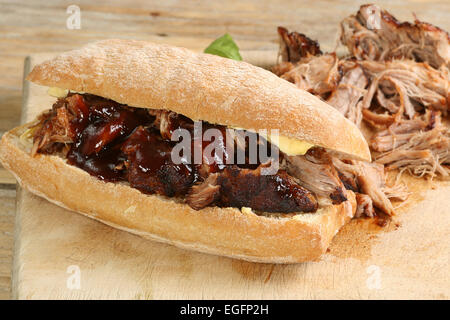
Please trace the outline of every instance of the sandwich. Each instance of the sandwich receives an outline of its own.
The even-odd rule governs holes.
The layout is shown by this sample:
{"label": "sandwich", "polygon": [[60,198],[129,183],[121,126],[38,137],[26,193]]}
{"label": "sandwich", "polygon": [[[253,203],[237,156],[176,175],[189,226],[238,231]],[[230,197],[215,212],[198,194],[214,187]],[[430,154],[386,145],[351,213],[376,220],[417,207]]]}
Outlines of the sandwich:
{"label": "sandwich", "polygon": [[325,252],[334,236],[357,212],[356,198],[361,196],[342,169],[347,165],[365,164],[372,159],[367,143],[357,126],[328,104],[268,71],[250,64],[181,48],[141,41],[119,40],[104,40],[60,55],[35,67],[26,79],[46,87],[56,102],[32,122],[13,129],[3,135],[0,145],[0,162],[13,173],[22,187],[58,205],[109,225],[150,239],[201,252],[258,262],[273,263],[292,263],[314,260]]}

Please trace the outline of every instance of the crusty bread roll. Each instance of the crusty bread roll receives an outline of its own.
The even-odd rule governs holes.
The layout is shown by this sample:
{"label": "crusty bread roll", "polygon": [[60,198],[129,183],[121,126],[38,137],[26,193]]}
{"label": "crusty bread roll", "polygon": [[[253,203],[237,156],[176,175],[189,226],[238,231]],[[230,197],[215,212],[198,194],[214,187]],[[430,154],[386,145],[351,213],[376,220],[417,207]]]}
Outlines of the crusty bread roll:
{"label": "crusty bread roll", "polygon": [[[345,118],[336,110],[312,95],[265,70],[246,63],[205,54],[197,54],[185,49],[136,41],[106,40],[61,55],[34,68],[26,79],[42,85],[90,93],[135,107],[166,109],[182,114],[192,119],[246,129],[279,129],[281,135],[304,141],[360,159],[370,160],[370,153],[366,141],[356,126]],[[124,183],[104,182],[69,164],[60,156],[40,154],[30,157],[32,141],[22,136],[30,123],[7,132],[2,138],[0,145],[0,160],[5,167],[13,172],[20,184],[32,192],[57,204],[113,226],[148,238],[199,251],[259,262],[284,263],[300,262],[316,259],[327,249],[332,238],[347,221],[352,218],[356,209],[355,195],[347,190],[348,200],[339,205],[322,207],[314,214],[258,214],[233,208],[209,207],[196,211],[180,200],[156,195],[146,195]]]}
{"label": "crusty bread roll", "polygon": [[216,124],[247,129],[278,129],[281,135],[347,154],[351,157],[371,161],[371,156],[367,143],[359,129],[338,111],[318,98],[268,71],[244,62],[240,62],[208,54],[199,54],[186,49],[140,41],[122,40],[104,40],[70,52],[62,54],[51,60],[36,66],[26,79],[44,86],[55,87],[93,94],[135,107],[159,109],[167,109],[184,115],[193,120],[202,120]]}
{"label": "crusty bread roll", "polygon": [[321,208],[315,213],[308,214],[304,213],[262,216],[232,208],[206,207],[198,212],[182,202],[156,195],[146,195],[124,183],[106,183],[71,165],[58,156],[39,154],[34,157],[29,156],[33,142],[19,138],[29,125],[25,125],[14,129],[3,136],[0,145],[0,160],[4,166],[14,174],[21,185],[30,191],[58,205],[77,212],[112,226],[150,239],[168,243],[183,248],[257,262],[276,263],[290,263],[314,260],[324,253],[336,233],[354,214],[356,207],[354,194],[349,190],[348,194],[349,200],[338,205]]}

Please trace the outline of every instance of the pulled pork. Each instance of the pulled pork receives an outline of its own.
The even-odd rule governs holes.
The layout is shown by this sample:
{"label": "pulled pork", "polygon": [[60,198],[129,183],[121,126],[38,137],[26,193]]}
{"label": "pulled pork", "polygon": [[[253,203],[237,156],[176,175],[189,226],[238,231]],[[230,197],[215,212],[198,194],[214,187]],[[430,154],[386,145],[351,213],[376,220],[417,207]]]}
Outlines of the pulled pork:
{"label": "pulled pork", "polygon": [[[104,181],[125,181],[142,192],[180,198],[197,211],[208,206],[231,207],[249,207],[258,212],[286,213],[297,212],[315,212],[320,205],[339,204],[347,200],[349,190],[360,195],[359,212],[374,216],[376,208],[387,214],[394,214],[386,193],[387,188],[382,168],[372,169],[374,165],[342,160],[320,147],[313,147],[305,155],[289,156],[280,151],[280,168],[277,173],[270,175],[261,174],[263,168],[269,166],[274,159],[264,163],[249,164],[248,142],[236,138],[240,136],[239,130],[230,130],[234,134],[226,135],[224,126],[202,123],[202,128],[213,128],[221,131],[224,138],[218,142],[219,150],[214,149],[213,154],[205,155],[207,144],[201,143],[202,153],[201,163],[193,163],[184,158],[180,163],[173,162],[172,153],[175,143],[171,139],[173,132],[180,127],[191,132],[195,129],[193,121],[181,115],[165,110],[148,110],[129,107],[94,95],[69,93],[68,97],[58,99],[51,111],[43,114],[34,129],[34,153],[62,154],[69,163]],[[224,159],[232,158],[227,139],[237,139],[235,146],[245,150],[245,164],[229,164],[219,161],[219,151]],[[368,194],[370,200],[361,194]],[[196,144],[195,138],[190,144]]]}
{"label": "pulled pork", "polygon": [[330,201],[334,204],[340,203],[347,200],[345,193],[345,187],[332,163],[332,158],[321,148],[312,148],[303,156],[291,156],[287,157],[287,171],[293,176],[298,179],[300,184],[312,191],[317,195],[332,200]]}
{"label": "pulled pork", "polygon": [[313,147],[303,156],[294,156],[287,157],[287,162],[283,165],[289,174],[298,179],[300,184],[323,199],[323,204],[338,203],[346,200],[346,190],[351,190],[356,194],[357,208],[356,216],[365,215],[373,218],[376,214],[375,208],[387,215],[391,215],[395,214],[394,209],[390,201],[391,198],[402,200],[406,200],[408,193],[403,185],[387,186],[386,177],[383,165],[376,163],[372,163],[354,160],[345,160],[338,156],[330,153],[319,147]]}
{"label": "pulled pork", "polygon": [[33,157],[38,151],[49,153],[51,153],[61,150],[63,146],[72,143],[79,132],[79,127],[87,117],[88,111],[87,107],[78,95],[68,96],[67,99],[60,99],[53,105],[52,109],[42,114],[38,117],[39,125],[34,135],[34,144],[31,153]]}
{"label": "pulled pork", "polygon": [[439,68],[443,66],[450,67],[450,37],[448,33],[441,29],[428,23],[422,22],[417,19],[413,23],[405,22],[400,23],[396,18],[386,11],[381,9],[375,5],[363,5],[356,14],[345,18],[341,23],[341,34],[340,38],[342,43],[347,46],[351,54],[360,60],[367,60],[382,61],[396,59],[408,59],[420,62],[426,62],[431,66],[435,68]]}
{"label": "pulled pork", "polygon": [[447,178],[450,176],[450,129],[442,123],[440,113],[433,111],[428,111],[424,116],[417,116],[410,120],[402,120],[393,124],[386,129],[375,134],[371,141],[371,147],[376,153],[375,162],[386,165],[387,169],[398,169],[402,171],[407,170],[410,174],[421,177],[424,176],[429,176],[433,177],[437,175]]}
{"label": "pulled pork", "polygon": [[326,96],[336,88],[340,76],[338,68],[338,60],[335,53],[327,54],[322,55],[319,44],[303,34],[295,32],[289,32],[285,27],[278,27],[278,31],[280,42],[279,56],[281,57],[281,63],[273,67],[272,72],[286,80],[295,84],[299,88],[320,96]]}
{"label": "pulled pork", "polygon": [[[305,35],[279,28],[281,62],[272,69],[275,74],[295,84],[300,88],[318,96],[337,109],[357,126],[361,126],[363,121],[373,127],[375,135],[369,140],[376,164],[333,158],[333,163],[344,186],[357,194],[358,214],[373,216],[375,207],[388,214],[394,213],[389,198],[406,199],[407,193],[402,185],[386,186],[383,165],[388,170],[406,171],[417,177],[449,177],[450,153],[450,129],[443,122],[442,117],[447,115],[450,108],[450,47],[449,36],[445,31],[416,19],[414,23],[400,23],[388,12],[371,5],[362,5],[357,14],[342,20],[340,41],[349,49],[351,56],[339,60],[334,53],[325,53],[307,48],[320,48],[316,41],[312,47],[310,40]],[[377,9],[380,15],[379,25],[374,29],[376,13]],[[288,163],[302,163],[299,159],[288,159]],[[322,185],[322,190],[315,190],[319,194],[325,190],[331,192]]]}
{"label": "pulled pork", "polygon": [[332,92],[326,101],[341,112],[346,117],[353,122],[359,127],[362,119],[363,103],[362,99],[365,95],[367,91],[365,89],[368,83],[368,80],[363,70],[359,64],[351,60],[344,60],[339,62],[339,69],[342,76],[336,88]]}
{"label": "pulled pork", "polygon": [[335,167],[338,171],[347,188],[355,192],[358,207],[356,217],[363,213],[367,216],[372,217],[376,215],[374,206],[381,210],[384,214],[394,215],[394,209],[390,201],[390,198],[405,200],[408,194],[403,186],[399,185],[390,187],[386,183],[386,178],[383,165],[361,161],[353,160],[342,160],[334,156],[332,160]]}
{"label": "pulled pork", "polygon": [[[382,165],[373,164],[350,160],[343,160],[329,155],[321,149],[313,148],[304,156],[287,157],[286,166],[289,173],[300,180],[302,185],[325,199],[340,199],[345,198],[345,189],[355,191],[357,203],[357,216],[365,215],[371,217],[376,216],[375,207],[389,216],[395,213],[388,196],[385,191],[397,189],[386,187],[384,169]],[[289,55],[281,53],[282,59],[287,59],[300,56],[297,61],[283,61],[271,70],[281,77],[295,84],[300,88],[319,96],[337,109],[348,118],[359,126],[363,118],[363,99],[367,93],[367,87],[369,80],[357,60],[338,60],[335,54],[315,55],[300,53],[296,55],[291,53],[300,47],[291,45],[292,41],[286,41],[286,37],[281,36],[281,50],[287,51],[286,47],[291,46]],[[405,197],[404,189],[392,194],[393,197]],[[297,33],[290,33],[291,37]]]}
{"label": "pulled pork", "polygon": [[335,53],[318,56],[308,56],[300,59],[295,65],[290,62],[283,62],[279,65],[275,66],[272,71],[279,76],[284,79],[295,84],[299,88],[307,91],[313,94],[325,97],[336,88],[340,77],[338,66],[338,60]]}
{"label": "pulled pork", "polygon": [[[432,68],[426,64],[422,63],[418,63],[410,60],[395,60],[386,62],[362,61],[358,63],[364,71],[369,76],[371,83],[363,101],[363,108],[368,109],[374,105],[379,106],[391,115],[388,122],[384,121],[380,122],[368,116],[365,119],[375,125],[385,125],[406,118],[411,119],[419,112],[423,112],[424,109],[429,109],[440,110],[446,114],[450,107],[450,85],[448,74]],[[373,100],[376,95],[376,101]]]}
{"label": "pulled pork", "polygon": [[303,58],[322,54],[318,42],[312,40],[303,34],[298,33],[294,32],[289,33],[287,29],[283,27],[278,27],[278,33],[281,40],[280,43],[280,55],[283,61],[297,62]]}
{"label": "pulled pork", "polygon": [[298,211],[300,207],[303,212],[315,212],[319,206],[313,193],[300,185],[289,175],[285,171],[281,170],[275,175],[261,175],[261,166],[255,170],[245,169],[240,169],[234,165],[226,168],[221,172],[210,175],[204,182],[193,187],[187,197],[187,203],[195,209],[200,209],[210,205],[214,205],[222,207],[249,207],[256,211],[269,212],[293,212]]}
{"label": "pulled pork", "polygon": [[[51,111],[44,113],[33,129],[33,156],[38,153],[62,155],[71,164],[102,180],[110,182],[125,181],[141,192],[179,198],[196,210],[209,206],[230,207],[249,207],[258,212],[288,213],[295,212],[315,212],[319,206],[318,198],[325,199],[328,203],[339,204],[347,200],[345,187],[333,165],[332,158],[321,148],[313,148],[305,156],[289,157],[281,152],[279,156],[282,163],[290,162],[272,175],[262,175],[262,169],[278,159],[272,158],[267,162],[249,163],[249,146],[245,139],[240,139],[241,130],[230,130],[232,134],[226,135],[225,127],[202,122],[202,129],[214,128],[223,134],[217,142],[218,149],[214,148],[210,155],[205,151],[209,144],[199,143],[191,136],[190,146],[198,145],[202,152],[201,163],[194,163],[186,158],[189,154],[185,155],[180,164],[173,161],[172,152],[176,142],[171,140],[174,131],[181,128],[190,132],[194,131],[194,123],[191,119],[167,110],[149,110],[130,107],[94,95],[69,93],[68,97],[58,99]],[[245,163],[229,164],[225,161],[239,155],[231,151],[227,139],[235,139],[235,147],[244,151]],[[190,157],[194,159],[195,146]],[[264,141],[258,139],[259,145]]]}

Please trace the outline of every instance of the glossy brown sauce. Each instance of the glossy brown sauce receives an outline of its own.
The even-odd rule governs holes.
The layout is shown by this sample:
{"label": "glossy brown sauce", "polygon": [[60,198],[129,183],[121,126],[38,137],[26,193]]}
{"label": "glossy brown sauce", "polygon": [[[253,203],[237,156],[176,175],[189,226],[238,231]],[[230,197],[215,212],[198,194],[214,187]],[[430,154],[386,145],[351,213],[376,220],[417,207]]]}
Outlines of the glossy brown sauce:
{"label": "glossy brown sauce", "polygon": [[129,165],[127,175],[130,185],[146,193],[154,193],[163,194],[169,196],[184,195],[188,190],[192,184],[198,181],[198,176],[195,167],[189,164],[176,164],[172,162],[171,153],[174,143],[163,139],[157,130],[153,129],[147,129],[141,126],[137,128],[131,136],[125,142],[122,146],[122,150],[127,156]]}
{"label": "glossy brown sauce", "polygon": [[[205,139],[198,140],[194,133],[194,122],[188,118],[169,111],[132,108],[107,99],[91,95],[70,93],[66,98],[59,99],[41,121],[41,127],[34,137],[35,141],[48,141],[39,152],[48,153],[65,150],[68,163],[78,167],[101,180],[109,182],[126,181],[133,187],[147,194],[158,194],[168,196],[186,196],[193,186],[204,181],[211,173],[219,173],[221,178],[218,182],[222,191],[214,205],[238,207],[248,206],[260,211],[275,212],[316,211],[317,203],[312,193],[297,185],[285,172],[270,176],[261,175],[257,169],[262,163],[257,159],[256,163],[250,164],[248,147],[249,137],[238,145],[234,144],[235,138],[227,135],[226,127],[202,122],[202,129],[198,137],[202,138],[206,129],[218,129],[209,141]],[[172,150],[179,141],[171,141],[172,132],[180,128],[188,130],[191,135],[187,142],[191,147],[189,158],[182,158],[180,163],[174,163],[172,159]],[[237,165],[238,148],[244,152],[245,163]],[[199,164],[195,160],[195,153],[199,148],[201,153]],[[233,151],[226,141],[233,138]],[[206,149],[212,142],[216,147]],[[270,143],[266,142],[269,151]],[[54,139],[48,139],[52,134]]]}
{"label": "glossy brown sauce", "polygon": [[77,109],[81,110],[80,114],[70,123],[75,129],[77,136],[67,155],[68,162],[73,165],[77,166],[100,179],[107,181],[117,181],[125,179],[124,173],[120,166],[126,158],[121,149],[121,145],[137,126],[142,125],[149,125],[154,119],[144,110],[127,108],[109,100],[97,98],[94,96],[87,95],[85,99],[82,95],[77,95]]}
{"label": "glossy brown sauce", "polygon": [[[90,95],[71,95],[71,110],[75,110],[76,116],[70,124],[76,135],[75,142],[71,146],[67,156],[68,162],[84,170],[102,180],[111,182],[115,181],[126,180],[134,187],[146,193],[157,193],[171,196],[184,195],[190,187],[201,179],[200,176],[225,170],[227,161],[234,156],[236,161],[237,151],[232,154],[226,148],[226,127],[203,123],[202,129],[218,129],[221,133],[218,143],[220,152],[220,156],[213,151],[210,155],[203,151],[210,143],[215,142],[215,137],[210,141],[202,140],[200,147],[202,151],[202,164],[187,164],[193,162],[187,160],[179,164],[174,164],[171,159],[171,151],[176,142],[172,142],[169,138],[176,129],[182,128],[188,130],[193,135],[194,124],[192,120],[180,115],[175,116],[171,114],[166,124],[166,130],[162,133],[154,124],[155,118],[146,109],[131,108],[109,100]],[[195,139],[191,140],[191,161],[194,159]],[[256,168],[260,163],[240,165],[244,168]]]}

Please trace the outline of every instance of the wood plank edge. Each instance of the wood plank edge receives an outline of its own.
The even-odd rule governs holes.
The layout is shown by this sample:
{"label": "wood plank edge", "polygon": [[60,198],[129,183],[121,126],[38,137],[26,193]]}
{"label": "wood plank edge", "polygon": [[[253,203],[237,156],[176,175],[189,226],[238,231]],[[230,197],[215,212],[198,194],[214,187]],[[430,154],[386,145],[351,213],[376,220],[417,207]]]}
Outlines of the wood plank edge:
{"label": "wood plank edge", "polygon": [[[13,261],[12,262],[11,287],[11,298],[15,300],[26,298],[20,296],[20,289],[19,276],[22,268],[21,267],[22,262],[20,260],[21,236],[21,229],[20,225],[21,213],[21,206],[23,194],[22,188],[17,184],[16,195],[16,211],[14,229]],[[29,82],[25,80],[26,77],[30,71],[31,67],[31,57],[27,56],[24,61],[23,81],[22,102],[21,115],[20,122],[22,125],[25,121],[26,114],[25,109],[27,105],[29,98],[30,87]]]}

